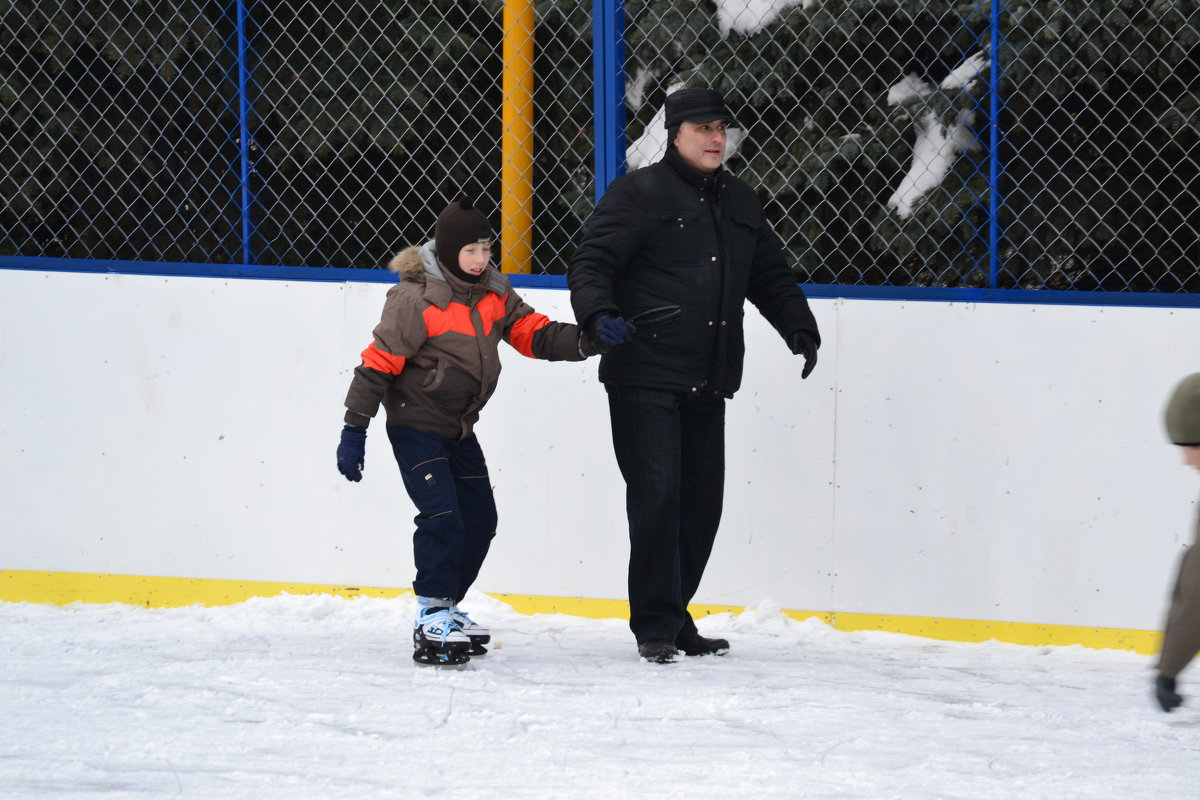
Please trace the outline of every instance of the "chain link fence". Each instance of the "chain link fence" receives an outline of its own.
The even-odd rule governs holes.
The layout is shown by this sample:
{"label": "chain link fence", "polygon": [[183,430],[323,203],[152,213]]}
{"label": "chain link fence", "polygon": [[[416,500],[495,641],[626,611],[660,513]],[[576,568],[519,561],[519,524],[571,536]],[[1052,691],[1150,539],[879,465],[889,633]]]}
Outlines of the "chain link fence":
{"label": "chain link fence", "polygon": [[[624,4],[628,164],[652,162],[664,146],[658,109],[676,85],[711,85],[723,91],[738,117],[728,165],[757,189],[803,283],[1200,293],[1200,11],[1192,0],[1031,0],[1001,4],[874,0],[630,0]],[[0,3],[0,256],[226,264],[378,268],[395,249],[429,238],[438,209],[462,191],[478,197],[500,231],[503,198],[504,0],[387,0],[383,2],[43,0],[35,4]],[[532,271],[561,275],[595,201],[592,5],[569,0],[540,0],[534,5]]]}

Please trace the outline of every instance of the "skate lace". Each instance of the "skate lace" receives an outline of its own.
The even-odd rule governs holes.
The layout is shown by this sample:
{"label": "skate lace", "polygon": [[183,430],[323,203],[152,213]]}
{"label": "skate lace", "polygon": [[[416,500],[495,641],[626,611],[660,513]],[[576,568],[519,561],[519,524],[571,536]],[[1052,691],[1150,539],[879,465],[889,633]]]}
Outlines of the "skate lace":
{"label": "skate lace", "polygon": [[447,608],[442,608],[435,611],[427,611],[420,617],[418,624],[425,636],[431,638],[439,638],[443,645],[454,631],[462,631],[462,625],[458,622]]}
{"label": "skate lace", "polygon": [[455,606],[449,608],[449,613],[452,618],[461,628],[465,630],[469,628],[476,628],[481,627],[469,617],[468,613]]}
{"label": "skate lace", "polygon": [[456,607],[450,607],[450,613],[459,624],[464,633],[474,641],[482,641],[486,642],[491,633],[489,629],[473,621],[467,614]]}

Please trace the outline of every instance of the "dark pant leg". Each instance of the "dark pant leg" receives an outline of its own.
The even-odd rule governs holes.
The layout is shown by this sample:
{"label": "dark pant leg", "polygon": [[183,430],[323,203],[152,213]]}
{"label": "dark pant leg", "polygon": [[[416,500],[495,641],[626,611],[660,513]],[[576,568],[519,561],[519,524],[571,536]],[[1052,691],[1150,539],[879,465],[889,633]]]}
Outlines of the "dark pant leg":
{"label": "dark pant leg", "polygon": [[465,534],[459,572],[459,584],[454,599],[460,603],[478,575],[496,532],[498,517],[497,510],[484,455],[476,437],[472,435],[451,449],[451,470],[454,476]]}
{"label": "dark pant leg", "polygon": [[639,643],[651,640],[674,640],[685,619],[680,581],[679,534],[681,446],[678,401],[675,393],[638,387],[608,386],[608,394],[615,456],[626,483],[626,500],[630,545],[628,588],[630,607],[630,627]]}
{"label": "dark pant leg", "polygon": [[1194,658],[1200,650],[1200,553],[1197,549],[1197,544],[1192,544],[1181,557],[1164,629],[1158,671],[1168,677],[1176,677]]}
{"label": "dark pant leg", "polygon": [[406,489],[418,512],[414,520],[416,527],[413,537],[414,559],[417,573],[413,583],[414,592],[419,596],[449,599],[456,599],[460,584],[460,567],[466,534],[450,463],[450,448],[454,441],[439,435],[400,427],[388,426],[387,431]]}
{"label": "dark pant leg", "polygon": [[[681,403],[682,472],[679,533],[679,559],[682,603],[685,609],[695,595],[709,559],[721,519],[725,470],[725,399],[714,393],[706,393]],[[695,630],[694,621],[685,613],[684,628]]]}

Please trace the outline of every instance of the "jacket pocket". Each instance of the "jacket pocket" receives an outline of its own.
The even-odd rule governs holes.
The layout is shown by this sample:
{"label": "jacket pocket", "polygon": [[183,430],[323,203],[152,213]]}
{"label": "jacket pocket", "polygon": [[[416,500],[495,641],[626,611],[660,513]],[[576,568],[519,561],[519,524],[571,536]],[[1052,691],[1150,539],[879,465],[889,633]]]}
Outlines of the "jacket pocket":
{"label": "jacket pocket", "polygon": [[445,367],[443,362],[439,359],[432,368],[426,370],[426,374],[424,379],[420,385],[421,390],[427,392],[436,392],[442,385],[445,373]]}
{"label": "jacket pocket", "polygon": [[752,257],[756,249],[765,221],[761,215],[750,213],[743,209],[731,209],[728,214],[729,223],[725,227],[729,250],[736,264],[740,257]]}
{"label": "jacket pocket", "polygon": [[757,232],[761,226],[763,222],[761,215],[750,213],[745,209],[737,208],[727,210],[729,217],[739,228],[750,231]]}
{"label": "jacket pocket", "polygon": [[660,335],[678,327],[682,314],[682,308],[675,304],[670,304],[648,308],[628,316],[627,321],[635,326],[635,338],[642,340],[655,340]]}
{"label": "jacket pocket", "polygon": [[698,218],[698,213],[692,210],[686,211],[658,211],[657,215],[661,223],[668,224],[675,224],[680,227],[684,227],[688,224],[694,224]]}
{"label": "jacket pocket", "polygon": [[711,235],[711,230],[702,230],[698,213],[694,211],[661,211],[657,213],[658,224],[658,233],[653,239],[656,251],[656,260],[665,263],[688,262],[695,261],[704,250]]}

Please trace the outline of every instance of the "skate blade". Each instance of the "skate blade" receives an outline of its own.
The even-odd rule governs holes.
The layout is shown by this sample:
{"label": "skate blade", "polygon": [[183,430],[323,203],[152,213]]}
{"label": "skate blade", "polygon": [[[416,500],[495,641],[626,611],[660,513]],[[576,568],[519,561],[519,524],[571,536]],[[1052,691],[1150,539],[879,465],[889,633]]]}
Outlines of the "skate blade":
{"label": "skate blade", "polygon": [[415,650],[413,654],[413,661],[419,665],[455,669],[461,669],[469,665],[470,655],[465,651],[452,651],[441,654],[426,650]]}

